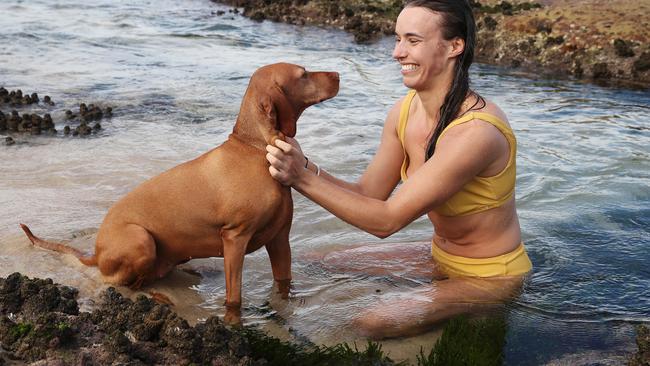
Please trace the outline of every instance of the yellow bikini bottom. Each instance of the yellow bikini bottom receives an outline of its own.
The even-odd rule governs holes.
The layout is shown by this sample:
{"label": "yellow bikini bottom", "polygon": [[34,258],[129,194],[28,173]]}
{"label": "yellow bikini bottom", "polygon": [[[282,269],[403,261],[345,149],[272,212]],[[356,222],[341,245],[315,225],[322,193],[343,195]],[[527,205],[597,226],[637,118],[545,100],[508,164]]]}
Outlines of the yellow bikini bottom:
{"label": "yellow bikini bottom", "polygon": [[523,275],[532,269],[532,264],[528,256],[522,242],[517,248],[510,252],[502,255],[486,258],[471,258],[449,254],[441,249],[432,240],[432,256],[444,273],[451,277],[461,276],[478,277],[513,276]]}

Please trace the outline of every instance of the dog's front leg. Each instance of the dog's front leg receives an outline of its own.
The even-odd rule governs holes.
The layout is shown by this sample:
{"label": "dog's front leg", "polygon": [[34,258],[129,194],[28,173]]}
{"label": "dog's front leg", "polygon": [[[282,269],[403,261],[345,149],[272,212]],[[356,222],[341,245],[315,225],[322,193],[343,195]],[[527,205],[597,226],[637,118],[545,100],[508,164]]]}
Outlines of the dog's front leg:
{"label": "dog's front leg", "polygon": [[287,299],[289,295],[291,278],[291,252],[289,242],[289,234],[291,222],[288,223],[274,239],[267,243],[265,247],[268,253],[272,268],[273,276],[278,286],[278,291],[283,299]]}
{"label": "dog's front leg", "polygon": [[239,230],[222,230],[221,235],[224,251],[224,266],[226,282],[226,299],[225,303],[226,309],[226,313],[224,319],[225,323],[232,325],[241,324],[241,295],[242,273],[245,253],[247,246],[252,234],[246,233]]}

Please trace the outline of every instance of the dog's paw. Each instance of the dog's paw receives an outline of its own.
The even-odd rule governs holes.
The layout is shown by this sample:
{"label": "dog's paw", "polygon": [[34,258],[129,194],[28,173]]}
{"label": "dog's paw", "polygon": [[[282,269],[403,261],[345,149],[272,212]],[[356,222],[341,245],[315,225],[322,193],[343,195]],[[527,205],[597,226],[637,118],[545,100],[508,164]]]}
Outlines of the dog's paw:
{"label": "dog's paw", "polygon": [[291,279],[287,279],[283,280],[276,280],[276,282],[278,286],[278,292],[281,296],[282,299],[288,299],[291,287]]}
{"label": "dog's paw", "polygon": [[224,323],[227,325],[231,326],[238,327],[242,325],[240,311],[236,314],[231,311],[232,310],[227,310],[225,315],[224,318]]}
{"label": "dog's paw", "polygon": [[224,318],[224,323],[231,326],[241,326],[241,303],[230,303],[225,302],[226,312]]}

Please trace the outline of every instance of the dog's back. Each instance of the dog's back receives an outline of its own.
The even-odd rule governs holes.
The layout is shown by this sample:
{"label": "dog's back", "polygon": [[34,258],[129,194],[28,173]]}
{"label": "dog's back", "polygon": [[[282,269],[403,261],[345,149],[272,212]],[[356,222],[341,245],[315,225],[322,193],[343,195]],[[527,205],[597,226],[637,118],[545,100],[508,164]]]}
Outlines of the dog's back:
{"label": "dog's back", "polygon": [[155,238],[160,251],[181,261],[184,257],[198,258],[224,255],[219,231],[225,227],[246,227],[255,232],[256,242],[250,242],[246,252],[252,252],[262,246],[265,238],[272,238],[291,216],[291,195],[288,187],[283,187],[268,174],[268,166],[263,153],[234,139],[229,139],[225,143],[193,160],[181,164],[142,183],[112,206],[100,228],[98,235],[98,247],[103,239],[103,231],[128,223],[136,223],[147,229]]}

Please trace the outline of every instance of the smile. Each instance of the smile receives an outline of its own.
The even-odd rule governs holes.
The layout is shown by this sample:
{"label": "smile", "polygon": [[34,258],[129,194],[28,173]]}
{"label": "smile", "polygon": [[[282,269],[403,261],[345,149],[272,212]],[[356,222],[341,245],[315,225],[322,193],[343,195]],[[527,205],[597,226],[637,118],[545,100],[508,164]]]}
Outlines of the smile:
{"label": "smile", "polygon": [[401,68],[402,73],[407,73],[415,71],[418,67],[418,65],[412,64],[403,64],[402,63]]}

